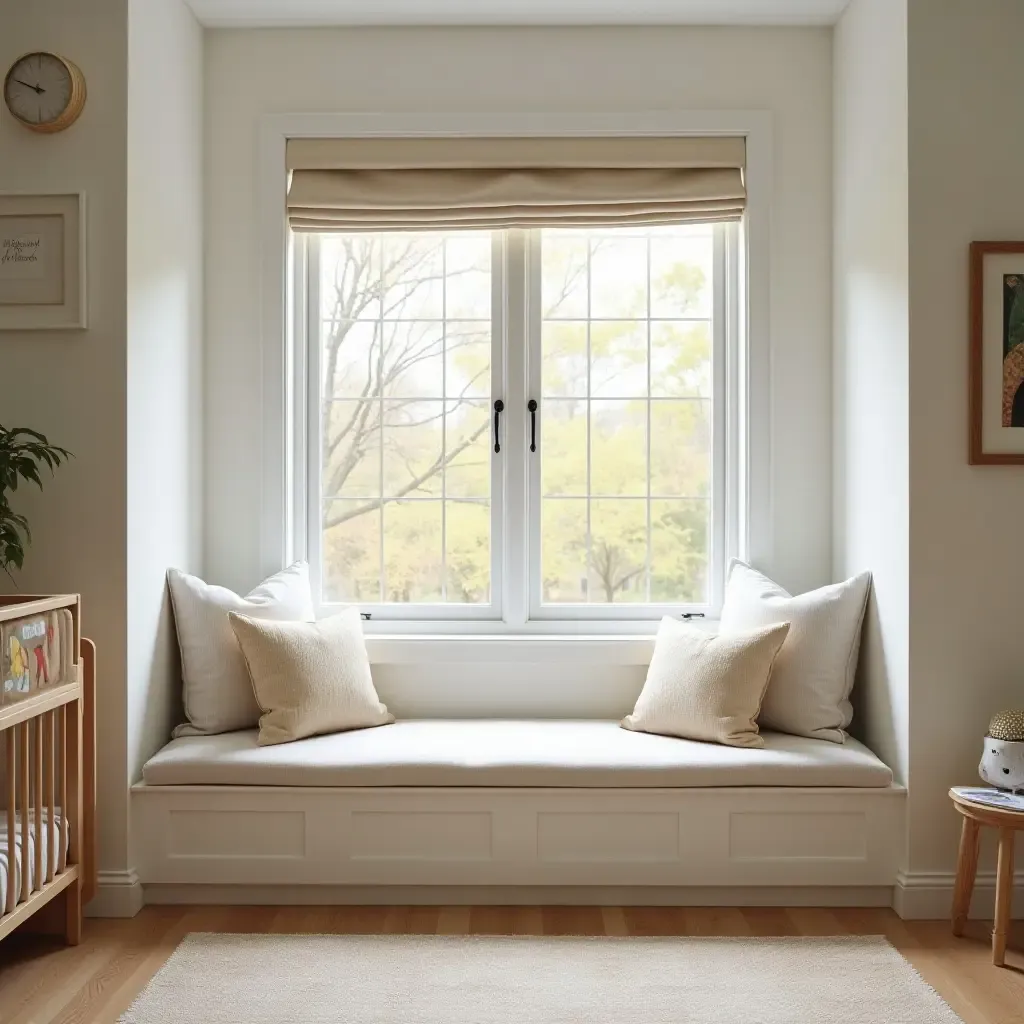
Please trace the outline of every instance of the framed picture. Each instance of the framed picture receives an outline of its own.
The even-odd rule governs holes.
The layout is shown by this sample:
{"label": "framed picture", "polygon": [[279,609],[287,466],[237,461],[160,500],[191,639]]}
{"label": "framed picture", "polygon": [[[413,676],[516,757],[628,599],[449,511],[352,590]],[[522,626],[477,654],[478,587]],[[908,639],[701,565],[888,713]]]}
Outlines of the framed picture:
{"label": "framed picture", "polygon": [[83,193],[38,195],[0,193],[0,330],[42,330],[77,329],[86,327],[85,236],[85,198]]}
{"label": "framed picture", "polygon": [[969,460],[971,464],[1024,465],[1024,242],[973,242],[970,251],[970,349],[969,398],[970,432]]}

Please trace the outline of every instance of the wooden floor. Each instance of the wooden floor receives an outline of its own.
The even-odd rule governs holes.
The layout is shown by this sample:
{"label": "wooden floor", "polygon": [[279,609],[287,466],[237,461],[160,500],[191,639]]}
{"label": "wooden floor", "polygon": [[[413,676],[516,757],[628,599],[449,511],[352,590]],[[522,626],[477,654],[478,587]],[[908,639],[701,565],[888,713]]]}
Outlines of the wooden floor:
{"label": "wooden floor", "polygon": [[647,935],[794,935],[883,934],[892,942],[963,1018],[966,1024],[1024,1024],[1024,921],[1016,923],[1005,970],[991,966],[987,925],[972,921],[966,939],[954,939],[946,922],[903,922],[889,910],[795,908],[791,909],[562,907],[199,907],[149,907],[133,920],[87,920],[82,945],[69,949],[52,940],[16,934],[0,944],[0,1021],[4,1024],[49,1024],[53,1022],[115,1022],[188,931],[295,933],[381,933]]}

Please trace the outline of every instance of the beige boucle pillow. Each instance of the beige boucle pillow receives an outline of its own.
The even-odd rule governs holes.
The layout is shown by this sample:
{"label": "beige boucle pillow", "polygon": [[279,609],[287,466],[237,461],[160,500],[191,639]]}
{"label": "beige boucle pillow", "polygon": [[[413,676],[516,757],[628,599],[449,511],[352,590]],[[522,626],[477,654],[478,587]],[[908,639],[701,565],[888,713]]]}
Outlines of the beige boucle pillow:
{"label": "beige boucle pillow", "polygon": [[784,623],[749,632],[716,635],[665,616],[660,625],[647,677],[633,713],[620,723],[627,729],[742,747],[761,747],[765,744],[758,732],[757,718],[774,662],[790,627]]}
{"label": "beige boucle pillow", "polygon": [[327,733],[385,725],[395,720],[378,698],[371,675],[359,614],[353,607],[319,622],[282,622],[262,620],[232,612],[228,617],[247,665],[257,703],[261,708],[259,745],[270,745]]}

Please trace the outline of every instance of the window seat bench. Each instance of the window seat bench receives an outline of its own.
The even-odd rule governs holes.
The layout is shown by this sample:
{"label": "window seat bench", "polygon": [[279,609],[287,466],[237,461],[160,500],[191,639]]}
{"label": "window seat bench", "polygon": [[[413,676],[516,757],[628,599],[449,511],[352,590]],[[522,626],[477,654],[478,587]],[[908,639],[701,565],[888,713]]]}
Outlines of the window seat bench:
{"label": "window seat bench", "polygon": [[606,903],[890,905],[903,848],[905,791],[879,759],[855,739],[841,745],[767,732],[764,749],[740,749],[629,732],[611,720],[401,720],[394,725],[259,748],[255,731],[175,739],[150,759],[130,796],[135,864],[146,902],[234,903]]}
{"label": "window seat bench", "polygon": [[186,785],[347,787],[539,787],[620,788],[774,786],[888,788],[893,773],[863,745],[852,738],[842,744],[768,732],[762,749],[738,748],[627,731],[611,720],[400,720],[391,726],[340,733],[272,746],[257,746],[257,730],[175,739],[146,764],[142,776],[147,786]]}

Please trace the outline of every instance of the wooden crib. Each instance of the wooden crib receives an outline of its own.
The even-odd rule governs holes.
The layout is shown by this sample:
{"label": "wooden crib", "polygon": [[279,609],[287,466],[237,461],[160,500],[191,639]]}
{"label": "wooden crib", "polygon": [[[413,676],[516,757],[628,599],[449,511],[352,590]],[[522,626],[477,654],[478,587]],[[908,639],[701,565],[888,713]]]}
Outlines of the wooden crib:
{"label": "wooden crib", "polygon": [[[46,922],[45,930],[62,931],[68,943],[77,944],[81,938],[82,909],[95,893],[95,646],[80,634],[80,598],[68,595],[42,598],[0,597],[0,633],[14,621],[66,609],[72,614],[72,636],[63,672],[49,684],[24,694],[0,691],[0,940],[25,921]],[[4,673],[0,673],[0,688],[5,685]]]}

